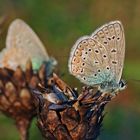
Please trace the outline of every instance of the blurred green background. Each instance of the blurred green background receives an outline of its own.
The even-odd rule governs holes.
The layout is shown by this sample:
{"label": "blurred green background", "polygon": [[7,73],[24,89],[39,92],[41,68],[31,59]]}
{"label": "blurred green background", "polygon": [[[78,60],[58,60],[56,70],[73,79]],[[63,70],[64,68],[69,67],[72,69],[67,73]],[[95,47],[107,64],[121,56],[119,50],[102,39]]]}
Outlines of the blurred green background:
{"label": "blurred green background", "polygon": [[[123,74],[123,78],[127,80],[128,86],[126,90],[119,94],[119,96],[115,99],[107,106],[106,111],[107,113],[104,120],[101,134],[98,140],[140,140],[140,1],[138,0],[68,0],[70,1],[62,0],[0,0],[0,16],[7,15],[6,23],[2,26],[0,37],[0,44],[1,50],[5,45],[5,40],[9,23],[16,18],[20,18],[26,21],[38,35],[46,47],[49,54],[57,59],[59,64],[58,68],[60,72],[63,76],[62,78],[72,87],[80,87],[81,83],[69,74],[67,64],[71,47],[79,37],[90,34],[98,27],[103,24],[112,20],[121,20],[124,26],[126,39],[126,55],[124,69]],[[10,119],[1,114],[0,115],[0,140],[19,140],[19,135],[14,125],[13,126],[14,122]],[[31,127],[30,132],[30,140],[41,140],[42,138],[40,133],[36,126],[36,120],[34,120]]]}

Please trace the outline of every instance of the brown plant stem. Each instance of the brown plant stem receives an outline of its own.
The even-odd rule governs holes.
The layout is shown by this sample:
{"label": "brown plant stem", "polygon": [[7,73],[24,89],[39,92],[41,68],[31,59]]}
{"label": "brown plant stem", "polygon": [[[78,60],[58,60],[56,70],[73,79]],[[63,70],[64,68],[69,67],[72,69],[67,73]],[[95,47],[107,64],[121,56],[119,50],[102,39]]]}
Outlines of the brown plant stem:
{"label": "brown plant stem", "polygon": [[19,132],[20,136],[20,140],[28,140],[29,136],[28,137],[29,134],[28,129],[29,131],[30,123],[31,120],[25,119],[18,119],[16,122],[16,126]]}

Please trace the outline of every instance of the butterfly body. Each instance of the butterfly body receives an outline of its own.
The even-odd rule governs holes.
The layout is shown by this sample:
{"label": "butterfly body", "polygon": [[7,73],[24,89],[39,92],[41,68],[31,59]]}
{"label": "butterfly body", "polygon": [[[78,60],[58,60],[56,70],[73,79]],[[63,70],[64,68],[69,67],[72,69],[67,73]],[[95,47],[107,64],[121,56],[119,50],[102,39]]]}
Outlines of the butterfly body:
{"label": "butterfly body", "polygon": [[113,22],[109,22],[109,23],[104,25],[99,28],[89,36],[84,36],[77,40],[71,51],[70,57],[69,60],[69,69],[70,73],[76,77],[82,82],[85,84],[92,86],[98,86],[99,90],[106,93],[106,92],[113,93],[113,94],[122,89],[120,85],[123,66],[124,61],[125,49],[125,41],[123,27],[120,21],[114,21]]}

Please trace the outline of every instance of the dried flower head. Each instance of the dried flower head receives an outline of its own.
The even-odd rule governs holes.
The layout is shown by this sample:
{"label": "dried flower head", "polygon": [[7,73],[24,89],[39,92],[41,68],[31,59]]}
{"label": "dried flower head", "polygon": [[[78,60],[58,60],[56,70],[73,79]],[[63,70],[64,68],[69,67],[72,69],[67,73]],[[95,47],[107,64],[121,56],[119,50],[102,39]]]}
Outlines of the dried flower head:
{"label": "dried flower head", "polygon": [[36,87],[38,84],[39,83],[45,84],[45,64],[42,64],[42,65],[36,74],[35,72],[34,74],[32,67],[32,65],[30,61],[28,61],[26,65],[26,70],[24,71],[19,67],[17,67],[17,69],[15,71],[10,69],[4,68],[0,68],[0,111],[1,111],[7,116],[14,119],[16,123],[16,125],[19,130],[21,134],[21,139],[27,137],[27,134],[30,123],[32,119],[36,114],[36,107],[34,103],[33,104],[34,97],[31,92],[30,88],[36,88]]}
{"label": "dried flower head", "polygon": [[[52,78],[51,79],[50,86],[45,86],[47,87],[41,86],[37,89],[39,90],[34,91],[36,97],[39,99],[34,102],[39,102],[38,121],[38,126],[41,130],[42,134],[46,139],[61,140],[65,139],[70,140],[85,139],[83,140],[96,139],[100,132],[104,115],[103,111],[106,104],[112,99],[111,95],[107,94],[102,95],[97,89],[90,87],[83,87],[83,88],[80,95],[78,97],[77,91],[71,88],[55,74],[54,74]],[[51,98],[55,100],[54,96],[58,98],[58,101],[55,102],[45,97],[50,96],[50,92],[52,94]],[[68,98],[63,100],[62,95],[66,97]]]}

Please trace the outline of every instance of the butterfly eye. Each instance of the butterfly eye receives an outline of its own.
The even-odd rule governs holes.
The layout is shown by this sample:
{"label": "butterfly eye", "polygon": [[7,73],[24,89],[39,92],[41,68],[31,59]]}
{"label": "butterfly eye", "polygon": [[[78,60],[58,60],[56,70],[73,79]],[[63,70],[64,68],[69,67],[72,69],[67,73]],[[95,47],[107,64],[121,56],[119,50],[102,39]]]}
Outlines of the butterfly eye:
{"label": "butterfly eye", "polygon": [[123,81],[120,81],[119,84],[121,88],[124,88],[126,85],[127,84]]}
{"label": "butterfly eye", "polygon": [[100,72],[100,69],[98,69],[98,72]]}
{"label": "butterfly eye", "polygon": [[124,83],[122,81],[120,84],[121,87],[124,87]]}

